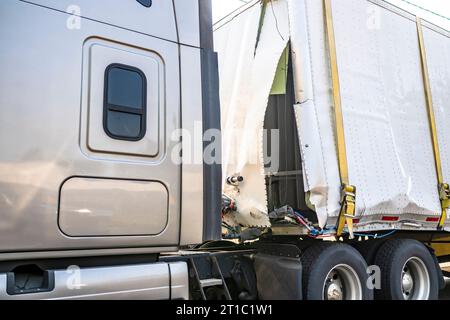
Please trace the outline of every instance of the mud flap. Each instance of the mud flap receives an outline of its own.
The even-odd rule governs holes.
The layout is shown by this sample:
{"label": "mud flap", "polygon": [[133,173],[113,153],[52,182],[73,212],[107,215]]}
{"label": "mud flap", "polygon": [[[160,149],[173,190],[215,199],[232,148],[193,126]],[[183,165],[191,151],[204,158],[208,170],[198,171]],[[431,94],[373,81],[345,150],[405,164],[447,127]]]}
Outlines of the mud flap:
{"label": "mud flap", "polygon": [[273,244],[275,245],[265,246],[259,249],[255,257],[254,263],[257,281],[258,296],[260,300],[302,300],[302,265],[300,259],[300,251],[297,246],[291,245]]}

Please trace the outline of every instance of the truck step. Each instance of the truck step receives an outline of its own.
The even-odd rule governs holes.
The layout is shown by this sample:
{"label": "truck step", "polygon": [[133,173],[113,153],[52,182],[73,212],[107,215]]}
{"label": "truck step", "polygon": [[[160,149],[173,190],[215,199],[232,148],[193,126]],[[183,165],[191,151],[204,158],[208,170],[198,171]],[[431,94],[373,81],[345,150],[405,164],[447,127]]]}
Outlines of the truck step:
{"label": "truck step", "polygon": [[[216,257],[212,254],[206,256],[198,258],[200,259],[199,263],[204,262],[202,263],[207,265],[207,270],[204,274],[200,274],[199,270],[196,264],[196,259],[193,257],[189,258],[189,262],[194,276],[195,281],[197,284],[197,288],[203,300],[208,300],[208,297],[206,293],[207,289],[205,288],[216,287],[221,287],[223,291],[224,295],[227,300],[231,300],[231,296],[218,261]],[[206,279],[201,279],[203,275]]]}
{"label": "truck step", "polygon": [[202,288],[210,287],[215,286],[222,286],[223,282],[222,279],[218,278],[209,278],[211,279],[206,279],[200,280],[200,284]]}

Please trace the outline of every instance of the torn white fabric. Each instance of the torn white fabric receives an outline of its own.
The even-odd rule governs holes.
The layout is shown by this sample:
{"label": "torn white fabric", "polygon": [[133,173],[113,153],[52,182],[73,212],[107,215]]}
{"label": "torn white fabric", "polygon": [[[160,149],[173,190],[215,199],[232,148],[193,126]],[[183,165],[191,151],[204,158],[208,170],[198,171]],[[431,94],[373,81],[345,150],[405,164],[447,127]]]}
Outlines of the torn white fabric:
{"label": "torn white fabric", "polygon": [[[235,192],[235,198],[239,213],[243,215],[240,220],[240,224],[268,224],[267,213],[267,200],[265,182],[263,154],[263,136],[264,118],[270,92],[275,75],[278,62],[289,39],[288,13],[286,0],[278,0],[268,4],[259,38],[258,45],[255,52],[262,6],[258,5],[252,7],[244,12],[236,15],[232,22],[219,27],[215,32],[215,39],[216,49],[219,54],[219,66],[222,127],[224,193]],[[244,177],[244,181],[240,185],[238,194],[233,188],[226,185],[226,178],[235,175],[240,175]],[[264,221],[254,221],[255,214],[258,218],[260,213],[265,217]]]}

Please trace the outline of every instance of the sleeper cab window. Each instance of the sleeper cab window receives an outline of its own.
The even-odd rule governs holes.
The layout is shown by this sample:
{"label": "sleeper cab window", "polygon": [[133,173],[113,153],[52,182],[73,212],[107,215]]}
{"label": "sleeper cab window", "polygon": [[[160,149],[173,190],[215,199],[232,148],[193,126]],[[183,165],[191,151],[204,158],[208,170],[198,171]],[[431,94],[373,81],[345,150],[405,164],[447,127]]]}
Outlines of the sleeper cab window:
{"label": "sleeper cab window", "polygon": [[140,141],[145,135],[146,131],[147,83],[146,77],[142,71],[134,67],[120,64],[111,64],[106,68],[105,75],[104,105],[103,118],[103,124],[106,134],[113,139],[131,141]]}

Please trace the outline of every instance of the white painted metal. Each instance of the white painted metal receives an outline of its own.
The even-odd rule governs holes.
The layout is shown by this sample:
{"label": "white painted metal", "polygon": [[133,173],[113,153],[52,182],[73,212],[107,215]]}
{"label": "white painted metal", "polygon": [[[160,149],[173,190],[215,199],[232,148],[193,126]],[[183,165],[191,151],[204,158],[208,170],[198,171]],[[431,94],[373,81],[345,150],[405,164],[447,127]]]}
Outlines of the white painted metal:
{"label": "white painted metal", "polygon": [[[352,0],[350,6],[334,1],[333,7],[344,119],[351,184],[357,185],[357,217],[365,217],[373,215],[418,215],[439,216],[440,207],[430,134],[423,87],[416,27],[415,22],[370,2]],[[331,86],[323,26],[323,6],[317,1],[304,1],[309,37],[306,41],[311,57],[311,66],[314,95],[312,101],[318,118],[305,118],[302,123],[307,127],[302,131],[317,130],[321,137],[322,146],[316,158],[324,157],[324,180],[311,188],[325,186],[320,198],[326,200],[326,218],[334,217],[338,215],[340,182],[337,176],[337,160],[335,154],[331,97]],[[305,169],[315,175],[315,163],[304,162]],[[379,21],[368,21],[367,12],[377,12]],[[306,149],[302,144],[302,150],[307,153],[317,149]],[[327,223],[333,223],[333,219],[329,219]]]}

